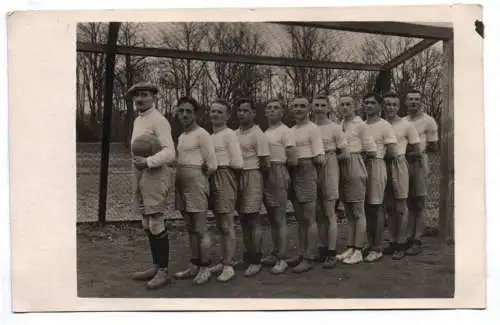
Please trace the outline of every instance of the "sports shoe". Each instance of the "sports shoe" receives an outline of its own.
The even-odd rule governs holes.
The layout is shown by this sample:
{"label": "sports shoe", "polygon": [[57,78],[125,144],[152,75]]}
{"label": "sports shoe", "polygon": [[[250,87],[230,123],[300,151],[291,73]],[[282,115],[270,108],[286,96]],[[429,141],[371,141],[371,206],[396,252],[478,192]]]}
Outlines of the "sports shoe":
{"label": "sports shoe", "polygon": [[372,251],[374,250],[370,251],[365,259],[365,261],[370,262],[374,262],[379,260],[383,257],[383,253],[379,251]]}
{"label": "sports shoe", "polygon": [[250,264],[245,271],[244,274],[245,277],[251,277],[257,275],[262,269],[262,265],[260,264]]}
{"label": "sports shoe", "polygon": [[405,251],[400,249],[396,250],[395,250],[392,255],[392,259],[395,260],[399,260],[403,258],[404,258],[405,254]]}
{"label": "sports shoe", "polygon": [[224,265],[221,274],[217,277],[217,281],[220,282],[227,282],[234,278],[235,276],[235,272],[233,267],[229,265]]}
{"label": "sports shoe", "polygon": [[199,268],[199,267],[193,264],[190,264],[187,269],[184,270],[176,273],[174,275],[175,278],[180,279],[188,279],[193,278],[198,274]]}
{"label": "sports shoe", "polygon": [[214,265],[213,264],[210,268],[209,266],[209,270],[212,274],[221,273],[223,271],[224,265],[222,263],[218,263]]}
{"label": "sports shoe", "polygon": [[286,262],[289,266],[294,267],[296,266],[301,262],[302,258],[301,256],[295,256],[295,257],[287,259]]}
{"label": "sports shoe", "polygon": [[419,255],[422,251],[422,245],[421,241],[417,240],[411,240],[408,244],[409,247],[408,248],[406,251],[406,255],[410,256],[414,256]]}
{"label": "sports shoe", "polygon": [[361,250],[357,249],[353,250],[353,253],[346,258],[341,261],[345,264],[349,264],[349,265],[361,263],[363,260],[363,256]]}
{"label": "sports shoe", "polygon": [[132,275],[132,279],[138,281],[146,281],[152,279],[156,274],[158,270],[158,265],[157,267],[156,265],[152,267],[143,271],[140,271],[136,272]]}
{"label": "sports shoe", "polygon": [[276,264],[277,260],[277,259],[276,255],[272,254],[271,254],[261,260],[261,262],[263,265],[264,266],[274,266]]}
{"label": "sports shoe", "polygon": [[335,267],[338,261],[338,259],[334,256],[327,256],[324,261],[322,267],[325,269],[331,269]]}
{"label": "sports shoe", "polygon": [[276,262],[276,263],[272,268],[270,271],[271,273],[275,275],[282,274],[285,272],[288,266],[287,262],[283,259],[281,259]]}
{"label": "sports shoe", "polygon": [[302,273],[306,272],[310,270],[314,267],[314,262],[310,260],[306,259],[302,259],[302,261],[296,266],[292,269],[292,272],[295,273]]}
{"label": "sports shoe", "polygon": [[168,275],[168,269],[166,268],[158,268],[157,272],[156,273],[152,279],[147,282],[146,287],[149,289],[157,289],[171,283],[171,281]]}
{"label": "sports shoe", "polygon": [[341,261],[342,261],[346,259],[351,256],[354,252],[355,251],[354,248],[349,248],[342,253],[336,256],[337,259]]}
{"label": "sports shoe", "polygon": [[211,272],[209,271],[208,267],[200,267],[198,272],[193,280],[193,284],[198,285],[204,284],[205,283],[209,280],[211,276]]}
{"label": "sports shoe", "polygon": [[396,250],[395,247],[395,243],[391,242],[388,246],[383,249],[383,254],[386,255],[390,255],[394,254],[395,250]]}

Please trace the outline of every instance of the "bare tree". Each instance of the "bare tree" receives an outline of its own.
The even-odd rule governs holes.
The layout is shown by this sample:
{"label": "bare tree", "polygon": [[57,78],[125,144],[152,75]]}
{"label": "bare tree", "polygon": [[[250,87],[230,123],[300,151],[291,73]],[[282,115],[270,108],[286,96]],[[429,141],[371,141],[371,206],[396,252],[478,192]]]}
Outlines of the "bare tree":
{"label": "bare tree", "polygon": [[[216,97],[223,98],[231,102],[238,97],[256,97],[257,84],[264,78],[264,68],[249,64],[240,64],[225,62],[210,62],[207,66],[207,71],[206,75],[209,79],[214,89]],[[266,45],[262,40],[259,34],[251,29],[251,25],[247,23],[218,23],[213,25],[210,31],[208,41],[208,46],[210,51],[232,55],[242,54],[251,55],[260,55],[265,51]]]}
{"label": "bare tree", "polygon": [[[162,61],[165,66],[162,70],[169,75],[165,77],[168,82],[176,85],[176,97],[177,99],[184,95],[190,95],[205,71],[205,62],[188,59],[169,59]],[[208,24],[204,23],[190,23],[182,23],[174,24],[170,29],[162,31],[162,45],[172,49],[180,49],[190,51],[201,51],[208,31]]]}
{"label": "bare tree", "polygon": [[[427,112],[439,119],[442,106],[441,90],[439,84],[442,52],[438,46],[432,46],[408,60],[404,62],[392,70],[390,76],[390,83],[392,90],[396,91],[401,97],[402,105],[401,114],[406,114],[406,108],[404,104],[404,97],[408,92],[414,88],[423,93],[423,103]],[[416,40],[410,38],[379,36],[373,36],[366,40],[362,48],[364,60],[368,62],[379,63],[384,63],[388,62],[393,58],[407,50],[415,44]],[[369,78],[369,82],[373,82],[374,76]]]}
{"label": "bare tree", "polygon": [[[341,42],[338,36],[333,32],[329,32],[315,28],[305,27],[287,26],[282,28],[284,28],[289,38],[288,44],[281,49],[284,56],[303,59],[329,61],[340,60],[339,50],[341,47]],[[341,89],[347,85],[352,77],[348,72],[343,70],[321,69],[297,67],[286,68],[288,79],[293,84],[293,94],[302,94],[311,97],[319,93],[327,94],[335,92]]]}
{"label": "bare tree", "polygon": [[[98,125],[102,117],[104,72],[104,54],[100,53],[80,53],[81,60],[78,65],[79,72],[78,73],[79,77],[78,81],[83,83],[86,96],[86,102],[89,106],[90,114],[90,127],[94,133],[97,133]],[[87,42],[94,44],[105,44],[107,40],[107,36],[108,24],[104,23],[86,23],[77,25],[77,33],[78,41]]]}

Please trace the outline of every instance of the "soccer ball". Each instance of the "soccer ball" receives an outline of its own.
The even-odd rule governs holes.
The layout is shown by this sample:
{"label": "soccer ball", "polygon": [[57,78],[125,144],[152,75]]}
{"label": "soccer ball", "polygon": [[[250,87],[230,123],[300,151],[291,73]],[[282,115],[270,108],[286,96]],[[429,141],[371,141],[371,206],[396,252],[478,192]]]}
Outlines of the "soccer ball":
{"label": "soccer ball", "polygon": [[161,150],[161,145],[157,137],[153,135],[146,134],[138,137],[133,141],[132,146],[132,151],[133,155],[146,158],[155,154]]}

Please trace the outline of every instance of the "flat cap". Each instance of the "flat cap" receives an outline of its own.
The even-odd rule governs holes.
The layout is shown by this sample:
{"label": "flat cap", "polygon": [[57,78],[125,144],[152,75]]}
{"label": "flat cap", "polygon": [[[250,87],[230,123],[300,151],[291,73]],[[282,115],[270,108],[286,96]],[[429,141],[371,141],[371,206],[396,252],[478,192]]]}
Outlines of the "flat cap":
{"label": "flat cap", "polygon": [[159,91],[158,87],[156,85],[146,82],[140,82],[138,83],[137,83],[131,87],[129,89],[127,92],[127,96],[131,96],[135,93],[139,91],[149,91],[153,93],[153,94],[157,94]]}

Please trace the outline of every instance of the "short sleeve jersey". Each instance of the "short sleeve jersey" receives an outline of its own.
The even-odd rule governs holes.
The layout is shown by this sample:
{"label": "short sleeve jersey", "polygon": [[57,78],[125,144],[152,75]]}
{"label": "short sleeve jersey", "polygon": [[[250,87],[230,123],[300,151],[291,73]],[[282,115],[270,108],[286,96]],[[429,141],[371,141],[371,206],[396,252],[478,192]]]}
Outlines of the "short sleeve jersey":
{"label": "short sleeve jersey", "polygon": [[219,166],[229,166],[236,169],[241,169],[243,166],[243,159],[238,139],[235,131],[227,127],[223,129],[218,131],[211,134],[212,142],[213,143],[217,160]]}
{"label": "short sleeve jersey", "polygon": [[266,137],[263,132],[258,125],[255,125],[247,130],[243,130],[240,128],[236,131],[243,157],[243,170],[259,169],[259,157],[268,156],[270,155],[268,142]]}
{"label": "short sleeve jersey", "polygon": [[384,158],[386,153],[387,149],[386,145],[391,144],[397,144],[397,138],[394,130],[390,123],[383,119],[381,119],[374,123],[366,123],[370,134],[373,138],[375,142],[376,146],[376,157],[382,159]]}
{"label": "short sleeve jersey", "polygon": [[264,133],[266,137],[269,144],[270,156],[270,162],[281,162],[285,163],[287,159],[286,154],[286,147],[295,147],[296,144],[293,131],[287,125],[281,124],[275,127],[269,127]]}
{"label": "short sleeve jersey", "polygon": [[321,136],[321,132],[318,126],[309,120],[308,122],[302,125],[297,125],[293,126],[292,131],[293,129],[296,144],[296,148],[297,158],[312,158],[321,154],[324,154],[324,150],[322,141]]}
{"label": "short sleeve jersey", "polygon": [[180,135],[177,148],[178,156],[178,164],[183,165],[192,165],[199,166],[206,164],[211,169],[217,169],[217,160],[215,154],[215,150],[209,133],[203,127],[198,127],[190,132],[185,132]]}
{"label": "short sleeve jersey", "polygon": [[434,142],[438,141],[438,129],[437,124],[434,118],[425,113],[422,114],[422,115],[414,119],[409,116],[404,117],[404,119],[412,123],[415,127],[419,135],[420,141],[420,148],[422,152],[425,152],[426,147],[428,142]]}
{"label": "short sleeve jersey", "polygon": [[398,155],[402,155],[406,154],[407,146],[409,144],[418,144],[420,140],[416,129],[413,124],[408,121],[404,119],[400,119],[391,124],[396,134],[398,142],[397,151]]}
{"label": "short sleeve jersey", "polygon": [[327,151],[335,150],[345,148],[347,145],[347,140],[343,131],[340,125],[334,122],[318,126],[320,127],[321,134],[324,150]]}
{"label": "short sleeve jersey", "polygon": [[344,120],[341,122],[341,126],[346,138],[347,142],[347,153],[360,153],[363,151],[376,151],[376,145],[373,138],[368,130],[366,123],[358,116],[355,116],[352,120],[348,122]]}

